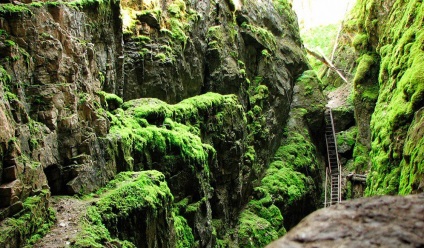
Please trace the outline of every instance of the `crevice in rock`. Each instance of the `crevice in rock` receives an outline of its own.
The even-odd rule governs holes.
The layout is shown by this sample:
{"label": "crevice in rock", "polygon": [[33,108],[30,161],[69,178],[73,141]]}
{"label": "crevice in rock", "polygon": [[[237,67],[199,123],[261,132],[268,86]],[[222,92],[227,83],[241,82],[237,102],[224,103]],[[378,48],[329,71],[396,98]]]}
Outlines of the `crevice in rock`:
{"label": "crevice in rock", "polygon": [[64,193],[62,185],[63,185],[61,173],[60,168],[55,164],[56,165],[51,165],[44,169],[44,172],[47,178],[49,188],[50,187],[51,195],[59,195]]}

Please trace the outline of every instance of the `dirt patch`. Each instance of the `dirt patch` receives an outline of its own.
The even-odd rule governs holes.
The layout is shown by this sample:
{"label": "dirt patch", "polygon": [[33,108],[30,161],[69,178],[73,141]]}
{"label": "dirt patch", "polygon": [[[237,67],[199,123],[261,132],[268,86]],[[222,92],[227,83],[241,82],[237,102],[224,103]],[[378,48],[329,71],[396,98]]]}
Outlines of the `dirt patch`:
{"label": "dirt patch", "polygon": [[327,96],[328,100],[328,104],[326,106],[330,108],[335,108],[348,105],[347,100],[352,90],[352,85],[348,84],[344,84],[336,89],[336,90],[329,92]]}
{"label": "dirt patch", "polygon": [[82,216],[85,212],[86,208],[93,203],[96,199],[83,200],[75,198],[68,196],[53,196],[50,200],[51,207],[56,211],[56,215],[57,221],[52,228],[49,233],[33,246],[37,248],[52,247],[70,247],[72,242],[75,238],[77,234],[81,231],[80,220]]}

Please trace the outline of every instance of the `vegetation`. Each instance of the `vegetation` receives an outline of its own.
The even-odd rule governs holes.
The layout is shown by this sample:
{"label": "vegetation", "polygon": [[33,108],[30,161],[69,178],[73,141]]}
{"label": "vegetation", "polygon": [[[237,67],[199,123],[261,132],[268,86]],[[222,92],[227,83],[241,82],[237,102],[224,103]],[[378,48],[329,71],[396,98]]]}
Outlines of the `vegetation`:
{"label": "vegetation", "polygon": [[246,23],[242,23],[241,27],[246,29],[253,33],[253,34],[257,36],[258,40],[263,43],[264,46],[268,49],[273,52],[277,49],[276,44],[276,39],[274,35],[268,30],[264,28],[253,25]]}
{"label": "vegetation", "polygon": [[[420,139],[407,130],[414,130],[412,123],[416,123],[419,119],[419,115],[413,116],[422,106],[424,99],[424,53],[422,49],[424,42],[424,32],[422,28],[423,23],[424,7],[419,1],[410,1],[406,3],[397,0],[393,5],[394,12],[390,15],[380,40],[386,41],[378,51],[381,58],[379,78],[380,90],[376,108],[371,120],[372,142],[371,154],[372,160],[372,165],[366,193],[370,195],[379,194],[391,194],[398,193],[407,194],[414,191],[422,179],[422,162],[415,159],[420,159],[423,148]],[[410,155],[415,157],[412,161]],[[404,139],[409,136],[409,139]]]}
{"label": "vegetation", "polygon": [[22,246],[25,245],[32,245],[48,232],[55,221],[55,214],[52,209],[48,208],[48,202],[47,198],[50,193],[46,190],[42,190],[38,195],[29,197],[24,201],[22,210],[11,218],[6,218],[0,227],[0,246],[8,246],[10,237],[18,237],[18,245]]}
{"label": "vegetation", "polygon": [[[316,124],[316,116],[324,110],[323,98],[316,74],[312,71],[306,71],[295,83],[302,89],[309,86],[314,95],[312,99],[303,90],[299,91],[299,101],[306,106],[298,106],[292,109],[290,115],[287,126],[284,130],[282,142],[258,186],[254,190],[253,197],[240,215],[238,235],[240,247],[263,247],[276,238],[285,234],[287,227],[296,222],[291,213],[293,206],[307,199],[309,204],[301,204],[306,208],[310,207],[311,212],[315,207],[315,197],[312,192],[319,193],[314,181],[322,164],[316,156],[317,150],[311,139],[309,130]],[[262,107],[260,99],[266,99],[268,92],[267,88],[260,84],[256,89],[256,94],[251,97],[251,104],[255,104],[257,109]],[[251,156],[253,161],[255,157],[254,148],[247,156]],[[252,83],[259,83],[262,79],[257,77]],[[256,111],[254,107],[252,112],[261,113],[261,111]],[[287,218],[284,224],[283,215]],[[310,99],[308,102],[300,99]]]}
{"label": "vegetation", "polygon": [[[319,51],[323,53],[327,58],[331,58],[331,56],[335,41],[336,41],[339,24],[331,24],[324,26],[320,26],[306,30],[301,30],[301,36],[304,43],[308,48],[314,51]],[[308,54],[308,58],[311,65],[314,70],[318,72],[321,70],[322,62],[318,60],[314,57]]]}
{"label": "vegetation", "polygon": [[[137,173],[131,172],[124,172],[120,174],[103,189],[97,193],[102,193],[100,200],[95,205],[87,210],[87,214],[83,221],[83,231],[79,234],[75,245],[78,247],[102,247],[106,243],[113,241],[121,244],[122,247],[135,247],[142,244],[135,244],[127,240],[115,239],[123,235],[119,233],[129,232],[134,242],[134,236],[142,235],[146,241],[145,233],[137,233],[142,230],[125,229],[124,223],[131,223],[130,219],[144,211],[153,215],[152,218],[157,218],[166,206],[170,207],[172,203],[173,198],[162,174],[157,171],[146,171]],[[149,225],[148,219],[139,220],[138,225]],[[115,238],[110,234],[112,233]],[[171,216],[166,217],[171,218]]]}
{"label": "vegetation", "polygon": [[5,17],[12,16],[12,15],[24,13],[27,14],[31,13],[30,9],[27,6],[23,5],[15,5],[11,3],[6,3],[8,4],[1,4],[0,7],[0,15],[1,17]]}

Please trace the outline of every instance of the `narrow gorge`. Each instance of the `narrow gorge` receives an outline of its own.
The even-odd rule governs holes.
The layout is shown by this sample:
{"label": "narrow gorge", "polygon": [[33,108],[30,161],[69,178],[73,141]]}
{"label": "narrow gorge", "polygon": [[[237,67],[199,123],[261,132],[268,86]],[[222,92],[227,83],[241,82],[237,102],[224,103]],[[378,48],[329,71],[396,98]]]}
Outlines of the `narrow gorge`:
{"label": "narrow gorge", "polygon": [[[16,1],[0,0],[0,220],[0,248],[20,247],[264,247],[284,235],[310,213],[323,207],[327,158],[324,114],[328,106],[333,108],[340,157],[343,169],[343,200],[379,195],[414,194],[423,192],[424,182],[424,70],[423,4],[421,0],[358,1],[342,25],[333,63],[346,76],[348,83],[342,82],[338,74],[324,66],[318,68],[311,63],[301,38],[297,17],[289,0],[136,0]],[[411,217],[422,208],[422,201],[420,197],[399,198],[399,202],[411,200]],[[417,241],[411,238],[410,244],[424,245],[418,235]],[[356,175],[366,175],[366,180],[352,180]],[[351,201],[327,209],[340,209]],[[289,232],[287,239],[296,235]]]}

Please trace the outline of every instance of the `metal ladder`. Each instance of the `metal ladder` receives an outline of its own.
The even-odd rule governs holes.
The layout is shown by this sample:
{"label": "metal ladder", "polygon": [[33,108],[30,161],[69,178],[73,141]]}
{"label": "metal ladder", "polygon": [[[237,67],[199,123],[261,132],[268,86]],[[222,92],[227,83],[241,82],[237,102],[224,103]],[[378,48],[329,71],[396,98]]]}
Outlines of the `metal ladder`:
{"label": "metal ladder", "polygon": [[326,127],[325,134],[327,151],[328,161],[328,165],[326,168],[325,191],[325,201],[324,206],[326,207],[332,205],[337,204],[341,202],[341,166],[338,155],[336,138],[335,134],[334,123],[331,108],[328,108],[325,113],[325,117]]}

